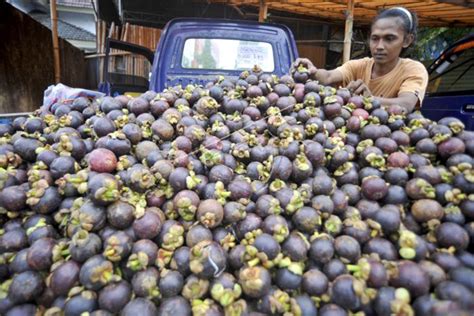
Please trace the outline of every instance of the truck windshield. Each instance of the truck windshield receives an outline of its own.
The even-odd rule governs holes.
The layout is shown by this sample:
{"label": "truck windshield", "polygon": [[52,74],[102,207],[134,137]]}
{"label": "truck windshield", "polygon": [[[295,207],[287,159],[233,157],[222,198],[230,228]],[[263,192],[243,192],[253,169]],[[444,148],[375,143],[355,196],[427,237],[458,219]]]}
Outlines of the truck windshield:
{"label": "truck windshield", "polygon": [[432,94],[438,94],[469,91],[474,91],[474,47],[469,49],[468,49],[457,55],[453,55],[449,64],[439,66],[438,68],[442,68],[440,72],[437,68],[430,76],[429,83],[427,91]]}
{"label": "truck windshield", "polygon": [[273,54],[273,49],[271,43],[228,39],[190,38],[185,41],[181,62],[181,67],[189,69],[231,70],[245,70],[257,65],[265,72],[273,72],[275,68]]}

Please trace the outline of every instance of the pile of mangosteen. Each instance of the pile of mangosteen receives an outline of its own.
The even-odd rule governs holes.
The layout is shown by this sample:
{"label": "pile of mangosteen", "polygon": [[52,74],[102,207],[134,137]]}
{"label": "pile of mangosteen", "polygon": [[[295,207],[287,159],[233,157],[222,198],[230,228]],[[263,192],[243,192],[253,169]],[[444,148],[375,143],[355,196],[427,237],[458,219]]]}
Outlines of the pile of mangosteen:
{"label": "pile of mangosteen", "polygon": [[351,95],[347,89],[324,86],[310,79],[307,70],[299,66],[294,73],[279,78],[255,68],[234,79],[220,77],[205,86],[172,87],[160,92],[149,91],[135,98],[123,95],[96,99],[79,98],[61,101],[28,117],[17,118],[10,124],[0,124],[0,314],[5,315],[230,315],[472,315],[474,311],[474,133],[464,130],[463,123],[451,117],[433,123],[418,112],[406,114],[400,106],[384,107],[374,99]]}

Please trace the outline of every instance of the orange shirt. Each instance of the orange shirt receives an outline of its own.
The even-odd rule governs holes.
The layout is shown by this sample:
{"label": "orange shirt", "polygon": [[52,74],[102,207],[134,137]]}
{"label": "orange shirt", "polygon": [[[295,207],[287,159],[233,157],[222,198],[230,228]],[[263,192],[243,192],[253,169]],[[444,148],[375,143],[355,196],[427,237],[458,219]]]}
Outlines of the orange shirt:
{"label": "orange shirt", "polygon": [[406,58],[400,58],[398,64],[388,73],[375,79],[371,79],[372,70],[374,63],[374,59],[366,57],[361,59],[353,60],[349,61],[336,69],[342,73],[343,79],[342,86],[347,86],[349,82],[361,79],[366,83],[374,96],[386,98],[395,98],[400,94],[404,92],[410,92],[415,94],[419,99],[421,105],[425,93],[428,81],[428,74],[426,68],[422,63]]}

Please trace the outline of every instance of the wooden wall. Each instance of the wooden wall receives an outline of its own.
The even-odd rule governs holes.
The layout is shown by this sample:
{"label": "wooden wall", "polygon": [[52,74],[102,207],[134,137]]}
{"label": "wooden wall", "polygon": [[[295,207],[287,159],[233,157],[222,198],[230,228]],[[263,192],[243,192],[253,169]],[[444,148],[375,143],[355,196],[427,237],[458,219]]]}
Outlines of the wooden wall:
{"label": "wooden wall", "polygon": [[[0,1],[0,113],[28,112],[33,111],[42,105],[43,93],[48,86],[54,83],[54,74],[53,53],[51,31],[27,15],[8,4]],[[87,78],[88,69],[82,51],[60,38],[61,76],[61,82],[69,86],[83,88],[95,89],[98,87],[91,87]]]}
{"label": "wooden wall", "polygon": [[316,67],[320,68],[324,68],[326,64],[326,52],[327,48],[323,46],[318,46],[314,44],[307,44],[297,43],[298,52],[300,57],[304,57],[310,59]]}
{"label": "wooden wall", "polygon": [[161,35],[161,29],[152,28],[136,25],[131,25],[125,24],[126,33],[125,40],[126,41],[146,47],[155,52],[159,40]]}
{"label": "wooden wall", "polygon": [[[98,59],[96,60],[99,76],[99,81],[103,81],[103,67],[106,38],[111,38],[135,44],[146,47],[151,50],[155,51],[161,35],[161,29],[141,26],[127,23],[120,27],[113,24],[107,26],[105,21],[101,20],[97,22],[97,34],[96,34],[98,46]],[[119,73],[142,77],[148,79],[151,66],[147,59],[140,55],[132,54],[116,49],[112,49],[108,67],[109,72]]]}

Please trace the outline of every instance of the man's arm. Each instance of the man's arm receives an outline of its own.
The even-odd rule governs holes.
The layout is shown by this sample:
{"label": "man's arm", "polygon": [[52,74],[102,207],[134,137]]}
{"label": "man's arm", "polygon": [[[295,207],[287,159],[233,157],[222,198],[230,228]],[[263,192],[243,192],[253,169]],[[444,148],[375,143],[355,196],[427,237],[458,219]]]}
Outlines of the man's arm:
{"label": "man's arm", "polygon": [[381,102],[382,105],[398,105],[404,108],[407,114],[413,112],[416,107],[419,103],[419,99],[414,93],[408,92],[403,92],[405,93],[401,93],[398,97],[394,98],[389,98],[373,97],[376,99]]}
{"label": "man's arm", "polygon": [[[419,99],[414,93],[408,92],[402,92],[395,98],[391,98],[373,97],[377,100],[383,105],[398,105],[402,107],[407,113],[411,113],[419,103]],[[347,87],[351,93],[358,95],[371,96],[372,94],[368,87],[361,79],[354,81],[350,82]]]}
{"label": "man's arm", "polygon": [[292,65],[290,72],[293,73],[297,69],[300,64],[307,69],[312,79],[319,81],[322,85],[334,85],[338,83],[342,83],[343,79],[342,73],[337,70],[331,70],[319,69],[315,67],[309,59],[305,58],[298,58]]}
{"label": "man's arm", "polygon": [[343,79],[342,73],[341,72],[337,70],[333,70],[317,69],[313,77],[321,83],[321,84],[326,85],[334,85],[338,83],[342,83]]}

